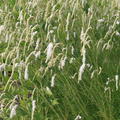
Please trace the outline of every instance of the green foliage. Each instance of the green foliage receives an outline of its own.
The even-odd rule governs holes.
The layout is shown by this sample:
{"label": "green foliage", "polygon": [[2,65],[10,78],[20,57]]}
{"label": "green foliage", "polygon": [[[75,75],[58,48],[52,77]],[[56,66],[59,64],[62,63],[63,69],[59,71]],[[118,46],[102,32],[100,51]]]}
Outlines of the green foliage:
{"label": "green foliage", "polygon": [[[120,113],[119,106],[120,108],[119,94],[120,56],[119,52],[120,50],[120,9],[116,2],[118,0],[41,0],[1,0],[0,3],[0,120],[25,120],[74,120],[79,114],[82,118],[81,120],[120,120]],[[16,104],[15,114],[11,119],[10,117],[11,110],[10,105],[13,109]],[[80,71],[82,74],[82,80],[79,80]],[[48,50],[50,43],[54,46]],[[81,67],[85,64],[85,70]],[[49,55],[46,55],[48,51]]]}

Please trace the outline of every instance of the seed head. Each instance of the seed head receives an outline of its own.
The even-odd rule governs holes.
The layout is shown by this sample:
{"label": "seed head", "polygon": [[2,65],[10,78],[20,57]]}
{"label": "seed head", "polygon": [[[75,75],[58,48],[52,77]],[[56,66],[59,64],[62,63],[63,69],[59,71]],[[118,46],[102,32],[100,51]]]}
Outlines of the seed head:
{"label": "seed head", "polygon": [[53,43],[52,42],[48,44],[47,49],[47,55],[46,62],[47,64],[48,60],[50,60],[53,54]]}

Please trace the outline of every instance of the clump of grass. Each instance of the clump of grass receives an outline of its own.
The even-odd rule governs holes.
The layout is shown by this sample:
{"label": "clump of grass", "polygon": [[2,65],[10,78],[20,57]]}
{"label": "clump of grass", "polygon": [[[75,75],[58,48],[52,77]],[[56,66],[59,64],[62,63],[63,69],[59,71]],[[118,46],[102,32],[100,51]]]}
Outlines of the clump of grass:
{"label": "clump of grass", "polygon": [[0,119],[25,120],[80,120],[120,120],[119,99],[119,86],[120,62],[120,57],[119,53],[120,49],[120,12],[119,1],[115,0],[112,1],[108,0],[93,0],[89,1],[81,0],[28,0],[29,1],[21,0],[17,1],[13,0],[0,1]]}

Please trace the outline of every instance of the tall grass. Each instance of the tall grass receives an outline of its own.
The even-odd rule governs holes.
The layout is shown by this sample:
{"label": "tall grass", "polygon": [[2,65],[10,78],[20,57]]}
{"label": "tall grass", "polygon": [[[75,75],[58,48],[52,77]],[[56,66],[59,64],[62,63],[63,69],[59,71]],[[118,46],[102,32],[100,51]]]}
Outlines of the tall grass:
{"label": "tall grass", "polygon": [[115,0],[17,0],[1,0],[0,3],[0,119],[7,120],[71,120],[120,120],[120,93],[119,85],[120,63],[120,14],[119,1]]}

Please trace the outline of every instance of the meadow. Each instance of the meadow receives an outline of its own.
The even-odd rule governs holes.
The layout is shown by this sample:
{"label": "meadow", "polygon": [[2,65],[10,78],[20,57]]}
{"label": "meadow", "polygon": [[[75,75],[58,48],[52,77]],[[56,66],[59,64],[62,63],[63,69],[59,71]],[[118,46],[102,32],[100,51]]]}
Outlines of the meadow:
{"label": "meadow", "polygon": [[120,44],[120,0],[0,0],[0,120],[120,120]]}

